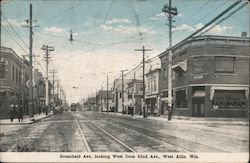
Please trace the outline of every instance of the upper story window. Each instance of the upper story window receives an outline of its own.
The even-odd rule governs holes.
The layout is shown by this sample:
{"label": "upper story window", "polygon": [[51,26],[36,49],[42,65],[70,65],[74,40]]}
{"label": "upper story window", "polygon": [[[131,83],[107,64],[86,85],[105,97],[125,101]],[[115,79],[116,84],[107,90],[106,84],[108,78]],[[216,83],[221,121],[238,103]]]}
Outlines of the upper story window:
{"label": "upper story window", "polygon": [[15,81],[15,68],[13,64],[12,69],[12,81]]}
{"label": "upper story window", "polygon": [[156,77],[154,77],[154,82],[153,87],[154,85],[154,91],[156,91]]}
{"label": "upper story window", "polygon": [[235,69],[235,57],[230,57],[216,56],[215,59],[215,73],[234,73]]}
{"label": "upper story window", "polygon": [[200,57],[194,57],[193,60],[193,73],[195,74],[204,73],[205,59],[206,58],[202,56]]}
{"label": "upper story window", "polygon": [[18,83],[18,82],[19,76],[18,78],[19,73],[17,67],[16,69],[16,83]]}

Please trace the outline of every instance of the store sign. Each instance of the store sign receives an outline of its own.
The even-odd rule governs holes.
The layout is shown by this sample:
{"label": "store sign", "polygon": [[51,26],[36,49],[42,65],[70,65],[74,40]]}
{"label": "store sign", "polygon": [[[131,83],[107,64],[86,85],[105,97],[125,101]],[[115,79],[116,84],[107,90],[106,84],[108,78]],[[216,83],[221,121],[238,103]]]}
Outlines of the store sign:
{"label": "store sign", "polygon": [[203,75],[195,75],[192,77],[196,80],[199,79],[203,79]]}

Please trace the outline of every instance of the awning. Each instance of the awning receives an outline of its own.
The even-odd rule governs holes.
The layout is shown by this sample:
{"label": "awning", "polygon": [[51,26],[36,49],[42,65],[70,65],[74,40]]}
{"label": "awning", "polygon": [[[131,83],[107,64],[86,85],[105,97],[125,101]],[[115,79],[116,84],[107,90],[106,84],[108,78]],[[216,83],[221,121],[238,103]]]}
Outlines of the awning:
{"label": "awning", "polygon": [[205,97],[205,91],[198,90],[193,93],[193,97]]}
{"label": "awning", "polygon": [[180,68],[184,71],[187,71],[187,59],[185,59],[185,60],[176,64],[172,66],[172,69]]}
{"label": "awning", "polygon": [[215,90],[245,90],[245,95],[248,100],[249,92],[249,87],[224,87],[218,86],[214,86],[210,88],[210,100],[212,100],[214,96]]}

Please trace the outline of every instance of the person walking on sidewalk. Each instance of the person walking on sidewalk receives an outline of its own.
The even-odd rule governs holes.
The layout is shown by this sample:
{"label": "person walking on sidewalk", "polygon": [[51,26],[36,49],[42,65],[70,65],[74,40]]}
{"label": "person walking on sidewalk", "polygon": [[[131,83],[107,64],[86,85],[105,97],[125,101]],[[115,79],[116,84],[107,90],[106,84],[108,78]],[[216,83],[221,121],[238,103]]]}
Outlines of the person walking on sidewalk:
{"label": "person walking on sidewalk", "polygon": [[18,121],[21,122],[19,121],[23,122],[23,109],[24,108],[20,107],[18,109]]}
{"label": "person walking on sidewalk", "polygon": [[11,104],[10,109],[11,110],[7,113],[10,114],[10,119],[12,123],[14,118],[15,113],[15,109],[13,104]]}

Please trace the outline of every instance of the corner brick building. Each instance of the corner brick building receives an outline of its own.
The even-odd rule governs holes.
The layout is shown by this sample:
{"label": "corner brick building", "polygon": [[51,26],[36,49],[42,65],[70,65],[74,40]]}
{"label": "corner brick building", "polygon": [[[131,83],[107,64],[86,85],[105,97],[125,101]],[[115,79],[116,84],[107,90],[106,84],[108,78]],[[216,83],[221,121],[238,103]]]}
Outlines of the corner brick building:
{"label": "corner brick building", "polygon": [[[249,45],[249,37],[210,36],[200,36],[179,43],[173,47],[173,74],[172,78],[173,86],[173,115],[200,117],[248,117],[249,111],[249,56],[250,52]],[[161,62],[161,69],[162,67],[160,84],[161,92],[161,114],[167,114],[167,96],[168,86],[167,82],[168,72],[168,50],[159,55]]]}

